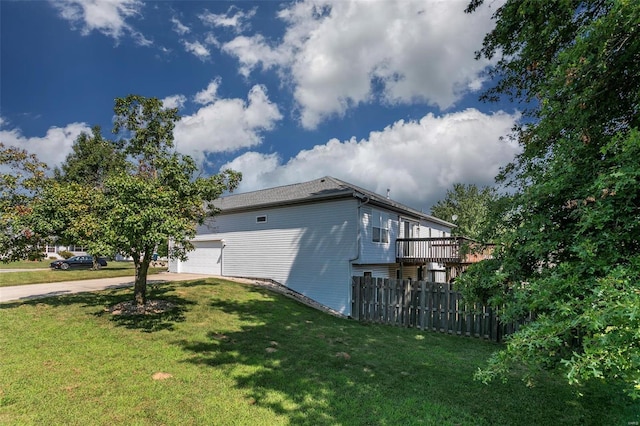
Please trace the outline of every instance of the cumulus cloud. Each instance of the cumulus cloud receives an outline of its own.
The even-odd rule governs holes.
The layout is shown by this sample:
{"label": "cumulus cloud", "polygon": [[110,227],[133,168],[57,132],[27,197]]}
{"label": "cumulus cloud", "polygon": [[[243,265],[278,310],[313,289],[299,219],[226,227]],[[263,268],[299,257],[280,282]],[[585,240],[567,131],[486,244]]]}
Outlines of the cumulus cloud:
{"label": "cumulus cloud", "polygon": [[186,50],[187,51],[193,54],[201,60],[204,61],[210,57],[210,53],[206,46],[198,41],[190,42],[183,40],[183,44]]}
{"label": "cumulus cloud", "polygon": [[184,116],[176,125],[174,133],[177,148],[180,152],[191,155],[200,162],[205,159],[206,153],[221,152],[232,152],[239,149],[255,146],[262,142],[262,133],[274,129],[277,123],[282,117],[277,105],[270,101],[265,87],[261,85],[254,85],[249,92],[246,100],[236,98],[224,99],[217,97],[217,89],[221,81],[218,77],[210,83],[207,88],[200,92],[194,97],[195,101],[204,105],[192,115]]}
{"label": "cumulus cloud", "polygon": [[232,5],[225,14],[216,14],[212,13],[207,10],[200,14],[198,16],[204,24],[214,27],[219,27],[232,29],[236,32],[241,32],[249,27],[249,20],[255,15],[256,11],[255,7],[246,12]]}
{"label": "cumulus cloud", "polygon": [[242,192],[305,181],[329,175],[383,194],[390,188],[392,198],[415,208],[422,208],[427,212],[456,182],[492,185],[499,169],[513,159],[519,151],[517,144],[499,140],[501,136],[508,133],[520,115],[503,113],[485,114],[473,109],[439,116],[428,114],[418,121],[398,121],[380,131],[370,133],[368,139],[340,141],[333,139],[324,144],[300,152],[294,157],[285,162],[275,154],[248,152],[223,165],[221,169],[234,169],[244,173],[238,192]]}
{"label": "cumulus cloud", "polygon": [[150,46],[153,42],[146,38],[128,23],[127,19],[141,14],[144,3],[139,0],[50,0],[50,4],[57,9],[61,17],[71,23],[73,28],[80,27],[82,35],[87,35],[95,30],[118,41],[126,34],[130,35],[140,46]]}
{"label": "cumulus cloud", "polygon": [[221,79],[218,77],[209,83],[209,84],[206,88],[199,92],[194,96],[194,101],[199,104],[205,105],[214,102],[217,98],[217,92],[218,88],[221,83]]}
{"label": "cumulus cloud", "polygon": [[163,105],[164,107],[169,108],[176,108],[181,109],[184,105],[187,100],[187,98],[183,95],[172,95],[162,99]]}
{"label": "cumulus cloud", "polygon": [[[82,132],[91,134],[91,128],[85,123],[71,123],[64,127],[53,127],[49,128],[44,136],[40,137],[27,137],[23,135],[20,129],[8,129],[0,128],[0,139],[6,146],[14,146],[25,150],[31,153],[36,154],[40,161],[44,162],[50,167],[59,166],[66,158],[71,151],[73,143]],[[0,127],[6,127],[7,123],[4,121],[0,121]]]}
{"label": "cumulus cloud", "polygon": [[482,81],[479,76],[488,63],[474,60],[474,51],[480,48],[483,37],[493,25],[490,19],[491,8],[485,8],[471,15],[463,12],[468,0],[452,0],[448,1],[426,0],[382,1],[377,2],[332,0],[309,0],[294,3],[278,12],[279,18],[285,22],[286,31],[281,40],[269,41],[262,35],[258,34],[251,37],[239,36],[223,45],[221,49],[239,60],[241,73],[246,76],[258,66],[266,69],[275,67],[292,82],[295,99],[299,107],[301,124],[310,130],[329,117],[343,115],[347,110],[360,104],[376,101],[391,104],[427,103],[445,110],[451,107],[467,92],[479,89]]}

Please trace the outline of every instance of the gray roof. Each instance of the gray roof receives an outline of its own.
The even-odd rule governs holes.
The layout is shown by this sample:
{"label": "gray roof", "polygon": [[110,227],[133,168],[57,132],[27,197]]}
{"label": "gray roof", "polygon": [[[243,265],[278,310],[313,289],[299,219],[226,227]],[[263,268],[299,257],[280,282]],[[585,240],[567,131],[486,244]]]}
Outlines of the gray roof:
{"label": "gray roof", "polygon": [[222,214],[240,211],[254,210],[263,208],[313,202],[318,202],[324,200],[354,197],[367,200],[371,204],[381,206],[405,215],[421,219],[428,220],[450,227],[456,226],[446,221],[439,219],[370,191],[332,177],[327,176],[306,182],[221,197],[214,202],[214,206],[220,209]]}

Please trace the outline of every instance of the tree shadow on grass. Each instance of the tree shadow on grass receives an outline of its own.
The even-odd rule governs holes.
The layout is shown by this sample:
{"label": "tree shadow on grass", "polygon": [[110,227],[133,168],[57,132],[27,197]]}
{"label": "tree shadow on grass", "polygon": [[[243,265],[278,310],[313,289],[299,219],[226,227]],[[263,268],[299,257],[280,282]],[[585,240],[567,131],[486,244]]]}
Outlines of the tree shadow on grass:
{"label": "tree shadow on grass", "polygon": [[248,289],[255,295],[251,300],[235,301],[223,295],[210,302],[211,308],[231,316],[240,329],[225,330],[222,322],[212,327],[202,341],[176,341],[189,355],[185,362],[224,370],[235,379],[237,388],[246,390],[253,403],[287,417],[292,424],[501,424],[518,425],[541,424],[607,424],[627,402],[609,400],[600,389],[591,387],[580,389],[585,394],[581,398],[560,380],[545,380],[538,387],[528,388],[517,378],[506,384],[498,383],[487,386],[473,380],[473,372],[484,363],[496,346],[477,340],[375,325],[367,326],[353,321],[332,317],[262,289]]}
{"label": "tree shadow on grass", "polygon": [[173,330],[176,323],[184,321],[188,307],[194,303],[175,294],[176,287],[183,284],[153,280],[148,283],[147,300],[161,300],[169,303],[171,308],[160,312],[152,312],[141,314],[111,314],[110,307],[133,300],[133,289],[118,287],[100,291],[64,294],[56,295],[0,304],[0,309],[9,309],[24,306],[34,306],[43,304],[58,308],[67,306],[78,305],[84,308],[94,308],[98,310],[90,310],[90,314],[96,317],[106,317],[117,326],[149,332],[154,332],[162,330]]}

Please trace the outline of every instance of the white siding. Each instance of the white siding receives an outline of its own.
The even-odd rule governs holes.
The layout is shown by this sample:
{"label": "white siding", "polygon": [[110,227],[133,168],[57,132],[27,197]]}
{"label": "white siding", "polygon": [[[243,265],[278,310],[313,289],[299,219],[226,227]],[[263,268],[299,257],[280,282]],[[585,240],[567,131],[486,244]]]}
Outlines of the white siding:
{"label": "white siding", "polygon": [[[221,214],[198,229],[199,239],[205,239],[209,236],[225,240],[222,275],[273,279],[325,305],[345,314],[350,314],[350,260],[357,255],[357,199],[348,199],[320,203],[296,205],[234,214]],[[267,215],[267,222],[257,222],[255,217]]]}
{"label": "white siding", "polygon": [[428,221],[421,221],[420,225],[419,234],[414,237],[423,238],[434,238],[447,237],[451,236],[451,229],[437,223]]}
{"label": "white siding", "polygon": [[[397,214],[377,207],[364,206],[361,210],[361,254],[358,264],[372,264],[395,263],[395,243],[398,233],[399,222]],[[387,214],[389,221],[389,243],[373,242],[373,225],[372,225],[373,209]]]}
{"label": "white siding", "polygon": [[391,270],[395,271],[396,268],[395,266],[391,267],[388,265],[354,265],[352,268],[352,276],[363,276],[365,272],[371,272],[373,278],[395,278],[395,272],[391,276]]}

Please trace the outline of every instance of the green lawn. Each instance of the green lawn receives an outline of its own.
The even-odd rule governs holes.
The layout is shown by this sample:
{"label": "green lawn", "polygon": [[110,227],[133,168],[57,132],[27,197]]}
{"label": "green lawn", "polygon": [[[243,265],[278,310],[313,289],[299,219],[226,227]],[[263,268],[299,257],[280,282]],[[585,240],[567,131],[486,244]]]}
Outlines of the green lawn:
{"label": "green lawn", "polygon": [[[628,425],[640,421],[640,408],[624,398],[615,385],[594,384],[578,389],[569,387],[551,375],[541,374],[532,388],[518,380],[486,386],[472,380],[473,373],[497,346],[480,340],[374,325],[365,325],[329,316],[262,289],[215,279],[188,282],[165,284],[153,290],[150,297],[170,300],[178,306],[169,313],[139,317],[114,317],[104,308],[131,298],[131,290],[116,290],[72,295],[0,305],[0,424],[155,425],[476,425]],[[154,381],[155,373],[167,373],[171,377]]]}
{"label": "green lawn", "polygon": [[28,260],[5,263],[0,262],[0,269],[36,269],[49,268],[50,263],[54,259],[44,259],[40,261],[26,261]]}
{"label": "green lawn", "polygon": [[[133,262],[108,262],[108,266],[96,271],[92,270],[69,270],[65,271],[48,269],[51,261],[35,262],[22,261],[24,262],[14,262],[6,264],[0,264],[0,269],[35,269],[27,271],[11,272],[0,273],[0,287],[29,284],[48,283],[77,280],[117,277],[124,276],[134,276],[135,272]],[[149,268],[149,274],[166,271],[166,268]],[[45,270],[36,270],[41,268],[48,268]]]}

